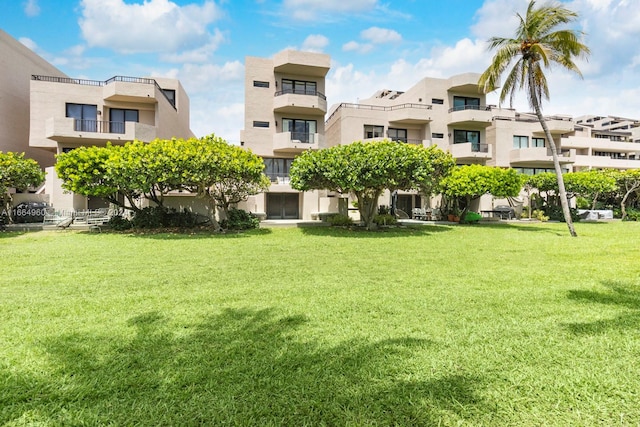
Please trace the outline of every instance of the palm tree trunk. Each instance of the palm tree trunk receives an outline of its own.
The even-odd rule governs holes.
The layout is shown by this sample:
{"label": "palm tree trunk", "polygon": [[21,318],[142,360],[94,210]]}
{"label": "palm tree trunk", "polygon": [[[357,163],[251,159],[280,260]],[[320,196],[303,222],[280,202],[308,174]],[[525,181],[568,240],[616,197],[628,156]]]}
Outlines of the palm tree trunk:
{"label": "palm tree trunk", "polygon": [[567,198],[562,172],[559,161],[556,145],[546,123],[544,116],[542,114],[539,103],[536,97],[532,96],[533,104],[536,114],[545,134],[547,140],[551,149],[554,167],[557,178],[560,200],[565,221],[572,237],[577,237],[571,215]]}

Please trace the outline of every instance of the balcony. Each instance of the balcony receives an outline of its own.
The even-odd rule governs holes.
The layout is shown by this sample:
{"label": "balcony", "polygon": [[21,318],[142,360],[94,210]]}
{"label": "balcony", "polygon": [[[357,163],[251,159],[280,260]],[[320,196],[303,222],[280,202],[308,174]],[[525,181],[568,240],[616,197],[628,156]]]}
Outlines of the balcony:
{"label": "balcony", "polygon": [[455,159],[460,160],[484,160],[492,158],[492,156],[489,144],[466,142],[468,143],[462,143],[452,144],[449,149],[450,152]]}
{"label": "balcony", "polygon": [[327,103],[325,95],[316,91],[304,91],[286,90],[275,93],[273,108],[275,112],[291,114],[326,114],[327,110]]}
{"label": "balcony", "polygon": [[640,168],[640,157],[636,156],[635,158],[627,157],[594,156],[590,155],[575,155],[575,167],[584,167],[608,169],[636,169]]}
{"label": "balcony", "polygon": [[[530,147],[528,148],[514,149],[510,151],[509,158],[511,166],[548,166],[553,164],[553,159],[551,150],[545,147]],[[559,160],[560,164],[572,164],[576,162],[575,150],[566,150],[559,153]]]}
{"label": "balcony", "polygon": [[632,142],[618,141],[605,138],[579,137],[577,136],[571,136],[567,138],[562,138],[561,143],[563,148],[589,148],[600,151],[614,151],[623,153],[627,152],[631,152],[635,153],[640,151],[640,144]]}
{"label": "balcony", "polygon": [[490,106],[468,105],[464,106],[460,106],[449,109],[449,125],[472,126],[477,126],[488,127],[492,122],[493,114]]}
{"label": "balcony", "polygon": [[320,77],[324,77],[330,69],[330,56],[325,54],[290,50],[285,50],[273,56],[274,71],[278,73],[297,75]]}
{"label": "balcony", "polygon": [[387,107],[388,115],[387,115],[389,122],[400,124],[425,124],[432,121],[431,113],[432,105],[408,103],[389,107]]}
{"label": "balcony", "polygon": [[156,130],[155,126],[133,122],[114,122],[94,120],[80,120],[64,117],[66,118],[50,118],[45,121],[45,133],[46,137],[57,142],[94,143],[103,143],[107,141],[115,142],[122,141],[122,142],[131,141],[135,139],[147,142],[156,138]]}
{"label": "balcony", "polygon": [[290,132],[284,132],[280,133],[276,133],[273,138],[273,153],[300,153],[307,150],[316,150],[325,146],[324,135],[319,134]]}

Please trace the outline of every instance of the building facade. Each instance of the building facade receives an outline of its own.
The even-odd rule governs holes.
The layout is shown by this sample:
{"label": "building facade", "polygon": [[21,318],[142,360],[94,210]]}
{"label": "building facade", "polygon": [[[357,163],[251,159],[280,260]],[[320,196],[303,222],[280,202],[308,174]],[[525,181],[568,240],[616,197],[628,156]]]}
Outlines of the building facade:
{"label": "building facade", "polygon": [[[243,145],[264,157],[273,184],[269,191],[250,200],[246,208],[253,212],[262,213],[268,218],[292,218],[313,219],[315,213],[337,212],[337,195],[325,192],[298,193],[287,184],[289,167],[295,156],[305,150],[313,150],[356,141],[372,141],[388,139],[404,143],[438,147],[452,154],[458,165],[475,164],[513,168],[525,174],[554,171],[551,149],[536,115],[486,104],[486,98],[477,85],[479,74],[467,73],[445,78],[424,78],[406,91],[384,89],[357,103],[339,103],[330,108],[326,121],[322,123],[326,108],[326,99],[317,92],[324,88],[324,79],[329,69],[329,58],[325,55],[288,51],[276,55],[273,59],[247,58],[245,82],[245,130],[240,134]],[[548,116],[547,125],[559,152],[561,168],[566,172],[593,169],[626,169],[640,167],[640,121],[616,117],[587,116],[575,118],[568,116]],[[399,192],[396,206],[409,214],[414,208],[438,204],[413,192]],[[488,210],[507,201],[485,196],[473,208]],[[384,194],[378,202],[382,205],[390,205],[390,194]]]}
{"label": "building facade", "polygon": [[289,168],[295,156],[306,150],[316,150],[330,146],[325,136],[325,115],[327,111],[327,102],[325,94],[325,78],[330,66],[330,57],[324,54],[286,50],[275,55],[272,59],[247,57],[245,61],[245,110],[244,127],[240,136],[241,144],[263,158],[266,166],[266,173],[272,183],[268,191],[250,198],[243,207],[252,212],[269,219],[314,219],[318,212],[327,212],[337,209],[337,201],[325,192],[300,192],[291,188],[289,181]]}

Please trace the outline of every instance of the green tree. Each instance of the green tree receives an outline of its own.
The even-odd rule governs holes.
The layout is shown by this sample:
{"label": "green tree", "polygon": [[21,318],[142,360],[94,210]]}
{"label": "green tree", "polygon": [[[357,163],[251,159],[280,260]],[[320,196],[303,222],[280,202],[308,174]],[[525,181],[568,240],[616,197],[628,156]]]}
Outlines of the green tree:
{"label": "green tree", "polygon": [[549,89],[543,68],[549,68],[553,63],[582,76],[573,58],[587,56],[590,52],[588,47],[580,42],[581,32],[567,29],[556,30],[559,25],[567,24],[578,18],[576,13],[560,5],[548,4],[537,7],[535,0],[530,0],[525,17],[517,13],[520,23],[513,38],[494,37],[489,40],[490,50],[497,49],[490,65],[480,77],[479,86],[485,93],[496,90],[500,85],[501,76],[511,64],[515,62],[503,83],[499,98],[501,103],[509,96],[512,105],[516,91],[523,89],[527,92],[529,104],[534,110],[541,124],[547,140],[551,149],[563,214],[571,236],[577,236],[571,217],[556,145],[546,123],[541,106],[542,99],[549,99]]}
{"label": "green tree", "polygon": [[[127,153],[127,147],[108,144],[103,147],[96,146],[82,147],[58,155],[55,169],[59,179],[63,181],[62,188],[80,195],[103,198],[113,204],[129,210],[139,211],[135,201],[142,194],[135,181],[131,180],[131,174],[126,175],[118,173],[111,165],[122,161],[121,158]],[[124,203],[125,198],[129,203]]]}
{"label": "green tree", "polygon": [[9,189],[23,190],[41,185],[45,179],[45,175],[36,161],[32,159],[25,158],[23,153],[8,152],[4,153],[0,150],[0,217],[4,210],[10,222],[13,222],[12,213],[12,204],[13,198]]}
{"label": "green tree", "polygon": [[377,212],[378,199],[386,188],[391,191],[416,189],[429,193],[438,190],[440,180],[455,164],[452,156],[435,147],[425,147],[386,141],[364,143],[360,141],[316,151],[306,151],[294,160],[290,170],[291,186],[299,190],[326,189],[343,193],[352,193],[357,199],[361,219],[368,230],[374,228],[374,217]]}
{"label": "green tree", "polygon": [[623,221],[627,216],[626,205],[630,196],[635,193],[637,194],[640,190],[640,169],[631,169],[629,170],[621,171],[614,173],[621,198],[621,212]]}
{"label": "green tree", "polygon": [[595,209],[596,202],[601,195],[605,193],[609,193],[617,189],[617,185],[615,176],[611,171],[589,170],[585,171],[574,172],[565,174],[566,188],[568,193],[573,193],[574,196],[580,196],[591,199],[591,209]]}
{"label": "green tree", "polygon": [[240,147],[230,145],[223,139],[214,135],[210,135],[199,139],[193,138],[186,140],[177,140],[178,157],[184,166],[184,188],[207,200],[209,207],[210,219],[215,228],[219,230],[219,223],[216,217],[217,208],[222,208],[226,215],[229,216],[229,207],[233,204],[245,200],[250,195],[255,194],[268,188],[270,182],[264,174],[264,162],[260,157]]}
{"label": "green tree", "polygon": [[491,194],[495,197],[502,198],[518,196],[524,184],[524,177],[513,169],[506,169],[495,167],[480,165],[467,165],[458,167],[452,170],[448,176],[443,179],[442,184],[444,195],[454,198],[461,198],[465,200],[465,205],[461,214],[460,213],[461,222],[463,222],[472,201],[480,197],[485,194]]}

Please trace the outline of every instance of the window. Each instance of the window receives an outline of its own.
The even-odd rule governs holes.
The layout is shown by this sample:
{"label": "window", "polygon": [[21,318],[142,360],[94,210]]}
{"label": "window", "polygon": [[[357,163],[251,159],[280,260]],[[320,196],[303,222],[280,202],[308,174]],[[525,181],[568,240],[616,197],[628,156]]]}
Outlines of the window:
{"label": "window", "polygon": [[454,144],[463,143],[471,143],[479,146],[480,142],[480,132],[478,131],[458,130],[454,130]]}
{"label": "window", "polygon": [[265,121],[253,121],[253,127],[265,128],[269,128],[269,122]]}
{"label": "window", "polygon": [[98,132],[97,111],[97,105],[76,104],[72,103],[66,103],[66,117],[74,118],[74,131]]}
{"label": "window", "polygon": [[125,122],[139,122],[139,110],[123,109],[110,109],[109,132],[113,133],[124,134],[125,132]]}
{"label": "window", "polygon": [[434,104],[440,105],[444,104],[444,100],[442,99],[436,98],[432,98],[431,102]]}
{"label": "window", "polygon": [[476,110],[480,109],[480,98],[463,97],[459,96],[454,96],[453,100],[454,102],[453,110],[456,111],[470,109]]}
{"label": "window", "polygon": [[432,133],[431,135],[433,139],[440,139],[444,138],[444,134],[442,133]]}
{"label": "window", "polygon": [[378,138],[382,138],[384,130],[383,126],[369,125],[365,125],[364,128],[364,139]]}
{"label": "window", "polygon": [[536,137],[532,138],[532,147],[545,147],[545,139],[543,138],[534,138]]}
{"label": "window", "polygon": [[[527,175],[534,175],[542,173],[554,173],[555,175],[555,169],[553,168],[527,168],[515,167],[514,170],[520,173]],[[563,167],[562,172],[565,173],[569,172],[569,169]]]}
{"label": "window", "polygon": [[292,163],[293,159],[279,158],[264,158],[265,168],[265,173],[270,179],[273,182],[285,181],[285,178],[288,178],[289,174],[290,167]]}
{"label": "window", "polygon": [[269,82],[263,81],[255,81],[254,79],[253,84],[254,87],[265,88],[269,88]]}
{"label": "window", "polygon": [[317,83],[315,82],[294,80],[286,79],[282,79],[282,93],[290,93],[308,95],[317,95]]}
{"label": "window", "polygon": [[389,128],[388,131],[388,137],[393,141],[397,141],[406,143],[407,141],[407,130],[403,129]]}
{"label": "window", "polygon": [[513,139],[513,148],[516,149],[528,148],[529,147],[528,138],[527,136],[514,136]]}
{"label": "window", "polygon": [[305,143],[315,143],[315,135],[317,132],[317,122],[313,120],[293,119],[283,118],[282,123],[283,127],[282,128],[283,132],[291,132],[291,140],[299,141]]}
{"label": "window", "polygon": [[176,91],[172,89],[162,89],[163,92],[168,101],[169,101],[174,108],[176,107]]}

